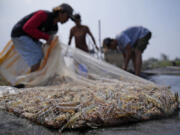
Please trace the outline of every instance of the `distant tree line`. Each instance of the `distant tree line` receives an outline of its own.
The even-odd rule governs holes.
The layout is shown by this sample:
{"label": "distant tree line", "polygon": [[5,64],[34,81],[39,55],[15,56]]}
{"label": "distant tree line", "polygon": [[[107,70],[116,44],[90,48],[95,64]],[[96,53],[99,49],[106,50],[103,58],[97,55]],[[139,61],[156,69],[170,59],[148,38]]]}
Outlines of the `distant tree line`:
{"label": "distant tree line", "polygon": [[154,58],[153,57],[148,59],[148,60],[143,61],[143,68],[142,66],[143,70],[158,68],[169,66],[180,66],[180,58],[176,58],[173,60],[169,60],[169,57],[165,54],[161,54],[161,55],[160,59]]}

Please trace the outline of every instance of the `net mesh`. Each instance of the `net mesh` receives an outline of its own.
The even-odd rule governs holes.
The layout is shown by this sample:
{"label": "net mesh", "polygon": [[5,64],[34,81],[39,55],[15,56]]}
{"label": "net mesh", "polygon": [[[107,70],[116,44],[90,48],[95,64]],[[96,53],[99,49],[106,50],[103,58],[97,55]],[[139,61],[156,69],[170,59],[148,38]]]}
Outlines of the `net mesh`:
{"label": "net mesh", "polygon": [[164,117],[173,114],[178,107],[178,95],[171,92],[170,87],[159,86],[151,82],[131,74],[103,61],[99,60],[80,50],[67,47],[67,45],[56,41],[56,46],[49,56],[46,66],[42,70],[18,77],[28,88],[20,89],[16,89],[12,87],[4,86],[0,87],[0,108],[26,118],[42,125],[62,130],[66,128],[75,128],[109,126],[135,121],[147,120],[156,117]]}

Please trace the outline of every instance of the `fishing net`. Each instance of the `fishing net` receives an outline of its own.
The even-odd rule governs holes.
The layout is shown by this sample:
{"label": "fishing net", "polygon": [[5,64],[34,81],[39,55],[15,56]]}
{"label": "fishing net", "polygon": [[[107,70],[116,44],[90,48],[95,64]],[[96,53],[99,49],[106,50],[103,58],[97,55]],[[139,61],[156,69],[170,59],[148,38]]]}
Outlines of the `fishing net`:
{"label": "fishing net", "polygon": [[16,76],[18,78],[18,82],[25,84],[27,88],[21,89],[16,89],[12,87],[4,86],[0,87],[0,108],[30,120],[48,127],[57,128],[61,130],[68,128],[69,129],[88,127],[94,128],[104,126],[111,126],[125,123],[151,119],[158,117],[163,117],[171,115],[175,112],[178,107],[178,95],[171,92],[170,87],[160,86],[139,77],[135,76],[101,60],[99,60],[80,50],[71,48],[57,40],[54,41],[55,46],[49,55],[45,66],[36,72],[32,73],[28,73],[24,75]]}

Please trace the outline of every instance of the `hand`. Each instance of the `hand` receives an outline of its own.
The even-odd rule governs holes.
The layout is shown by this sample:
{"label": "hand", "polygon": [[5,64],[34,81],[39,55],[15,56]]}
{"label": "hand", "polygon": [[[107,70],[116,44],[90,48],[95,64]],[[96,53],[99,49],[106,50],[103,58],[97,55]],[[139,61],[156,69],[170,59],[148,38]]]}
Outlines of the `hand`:
{"label": "hand", "polygon": [[96,45],[96,50],[99,51],[99,49]]}
{"label": "hand", "polygon": [[47,42],[48,45],[51,43],[54,38],[53,34],[52,36],[51,34]]}

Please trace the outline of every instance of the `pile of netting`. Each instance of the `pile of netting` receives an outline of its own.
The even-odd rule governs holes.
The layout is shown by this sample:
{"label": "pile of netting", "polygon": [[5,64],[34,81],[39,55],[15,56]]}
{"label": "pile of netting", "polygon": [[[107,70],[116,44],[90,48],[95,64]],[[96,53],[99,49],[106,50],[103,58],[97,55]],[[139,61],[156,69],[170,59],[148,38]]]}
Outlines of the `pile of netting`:
{"label": "pile of netting", "polygon": [[[20,89],[4,86],[0,87],[0,108],[7,111],[28,119],[39,124],[49,127],[61,129],[62,130],[67,128],[69,129],[89,127],[94,128],[104,126],[112,126],[130,122],[133,122],[168,116],[173,114],[178,107],[178,94],[172,93],[169,87],[159,86],[149,81],[140,78],[93,57],[77,49],[69,48],[67,52],[67,46],[57,41],[56,46],[61,46],[59,50],[62,53],[57,53],[60,55],[57,60],[54,59],[56,67],[56,72],[50,76],[45,75],[46,79],[37,79],[41,75],[43,71],[36,71],[41,73],[33,82],[30,78],[35,77],[35,73],[32,76],[31,73],[26,76],[22,76],[18,78],[26,78],[21,82],[29,88]],[[56,55],[52,55],[51,63],[54,56]],[[47,69],[46,69],[48,71],[52,71]]]}

